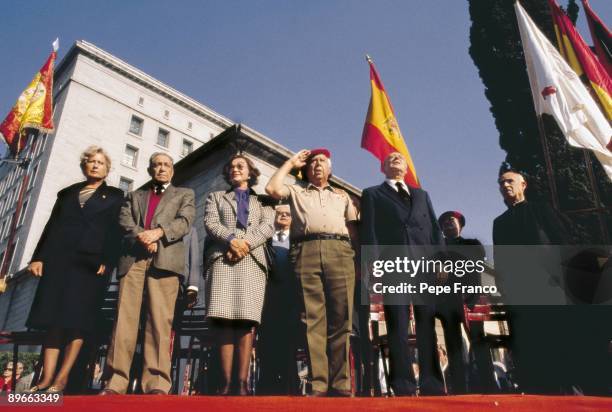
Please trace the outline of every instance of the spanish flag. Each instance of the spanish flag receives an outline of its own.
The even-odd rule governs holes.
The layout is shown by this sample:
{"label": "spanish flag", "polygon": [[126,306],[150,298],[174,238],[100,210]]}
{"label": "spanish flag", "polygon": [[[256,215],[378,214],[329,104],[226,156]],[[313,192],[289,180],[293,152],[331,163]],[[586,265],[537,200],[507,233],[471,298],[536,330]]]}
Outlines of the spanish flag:
{"label": "spanish flag", "polygon": [[560,52],[570,66],[587,85],[593,90],[602,109],[608,120],[612,120],[612,80],[603,66],[584,41],[573,25],[570,19],[560,8],[555,0],[548,0],[552,15],[555,31]]}
{"label": "spanish flag", "polygon": [[26,144],[27,134],[24,132],[26,128],[35,129],[46,134],[54,130],[52,114],[52,98],[54,67],[58,46],[58,39],[53,44],[53,50],[45,63],[25,90],[21,94],[16,103],[0,126],[0,133],[9,147],[10,152],[16,157]]}
{"label": "spanish flag", "polygon": [[393,108],[378,74],[370,57],[367,57],[370,68],[371,98],[362,136],[361,147],[369,151],[381,161],[381,169],[385,159],[391,152],[399,152],[404,156],[408,164],[408,171],[405,177],[406,184],[415,188],[421,188],[413,162],[402,135],[397,121],[395,117]]}
{"label": "spanish flag", "polygon": [[595,52],[600,62],[606,69],[608,75],[612,77],[612,34],[605,24],[593,10],[587,0],[582,0],[583,5],[594,45]]}

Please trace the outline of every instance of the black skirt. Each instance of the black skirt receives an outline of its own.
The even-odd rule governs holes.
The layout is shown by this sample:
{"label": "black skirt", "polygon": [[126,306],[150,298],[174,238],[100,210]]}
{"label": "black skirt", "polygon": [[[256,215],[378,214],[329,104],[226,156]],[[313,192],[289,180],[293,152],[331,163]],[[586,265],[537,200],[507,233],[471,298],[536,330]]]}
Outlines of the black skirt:
{"label": "black skirt", "polygon": [[101,260],[86,254],[64,252],[63,259],[55,259],[47,263],[43,263],[43,275],[40,279],[33,304],[27,322],[27,326],[36,329],[48,330],[53,328],[68,329],[78,329],[86,333],[95,331],[97,317],[109,279],[109,275],[95,275],[100,265]]}

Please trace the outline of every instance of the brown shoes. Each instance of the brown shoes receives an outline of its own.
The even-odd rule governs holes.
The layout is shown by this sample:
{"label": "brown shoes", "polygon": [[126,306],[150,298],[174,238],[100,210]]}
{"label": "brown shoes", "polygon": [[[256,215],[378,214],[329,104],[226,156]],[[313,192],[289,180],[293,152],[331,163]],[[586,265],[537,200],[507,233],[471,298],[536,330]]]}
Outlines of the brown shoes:
{"label": "brown shoes", "polygon": [[146,393],[149,395],[166,395],[168,394],[164,391],[159,389],[155,389],[148,392]]}
{"label": "brown shoes", "polygon": [[110,389],[103,389],[97,394],[100,396],[116,395],[120,395],[119,394],[117,391]]}
{"label": "brown shoes", "polygon": [[327,392],[319,391],[315,390],[311,390],[313,391],[306,397],[327,397]]}

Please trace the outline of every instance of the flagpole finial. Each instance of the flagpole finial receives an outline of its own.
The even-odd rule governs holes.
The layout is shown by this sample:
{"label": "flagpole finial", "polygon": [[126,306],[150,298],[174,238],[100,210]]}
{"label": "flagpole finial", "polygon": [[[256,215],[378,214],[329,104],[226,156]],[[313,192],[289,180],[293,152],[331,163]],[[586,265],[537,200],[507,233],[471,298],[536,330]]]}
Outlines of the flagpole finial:
{"label": "flagpole finial", "polygon": [[366,56],[365,57],[367,62],[369,63],[373,63],[373,61],[370,55],[366,54]]}
{"label": "flagpole finial", "polygon": [[52,43],[53,51],[56,52],[58,51],[59,47],[59,38],[56,38],[54,42]]}

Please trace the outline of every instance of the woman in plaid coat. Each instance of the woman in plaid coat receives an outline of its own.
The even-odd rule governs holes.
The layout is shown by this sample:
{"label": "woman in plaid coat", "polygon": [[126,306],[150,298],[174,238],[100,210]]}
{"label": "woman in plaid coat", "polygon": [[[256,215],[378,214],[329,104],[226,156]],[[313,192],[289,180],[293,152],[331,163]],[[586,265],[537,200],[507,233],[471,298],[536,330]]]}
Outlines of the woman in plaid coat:
{"label": "woman in plaid coat", "polygon": [[264,250],[266,242],[274,233],[274,212],[271,207],[262,205],[261,201],[251,188],[255,184],[260,173],[251,160],[239,154],[232,157],[224,167],[224,178],[232,186],[229,190],[210,193],[206,201],[204,222],[208,237],[206,251],[206,275],[209,285],[207,289],[208,295],[207,315],[217,329],[220,342],[221,365],[224,381],[219,391],[222,396],[230,393],[234,348],[238,346],[238,394],[248,395],[247,382],[250,359],[253,343],[252,327],[260,324],[266,286],[267,264]]}

